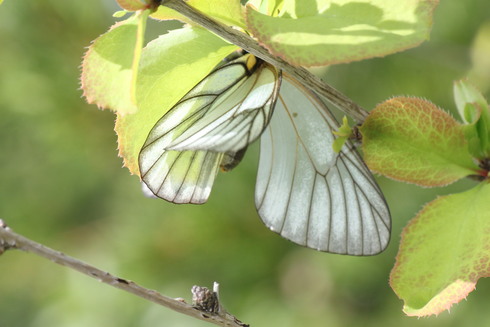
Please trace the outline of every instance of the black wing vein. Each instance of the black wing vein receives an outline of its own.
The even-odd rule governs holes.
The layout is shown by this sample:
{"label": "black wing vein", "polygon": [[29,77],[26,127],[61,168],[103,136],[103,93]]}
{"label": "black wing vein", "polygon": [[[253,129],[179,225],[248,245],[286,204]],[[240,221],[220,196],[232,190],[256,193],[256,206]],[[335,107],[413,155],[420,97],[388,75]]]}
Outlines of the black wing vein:
{"label": "black wing vein", "polygon": [[332,145],[334,138],[332,132],[338,125],[322,101],[313,93],[302,86],[286,74],[281,85],[280,96],[270,123],[262,137],[260,159],[256,191],[256,205],[260,216],[267,226],[293,242],[323,251],[354,255],[372,255],[383,251],[389,242],[390,224],[389,211],[383,196],[373,177],[358,154],[352,149],[350,144],[338,154],[333,152]]}

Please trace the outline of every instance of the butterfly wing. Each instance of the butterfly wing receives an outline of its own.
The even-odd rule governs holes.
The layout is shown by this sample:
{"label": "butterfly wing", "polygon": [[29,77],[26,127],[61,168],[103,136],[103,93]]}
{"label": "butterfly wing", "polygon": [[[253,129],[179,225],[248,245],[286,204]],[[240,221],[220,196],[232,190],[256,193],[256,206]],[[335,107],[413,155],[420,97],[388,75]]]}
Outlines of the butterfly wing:
{"label": "butterfly wing", "polygon": [[335,153],[332,148],[334,137],[332,133],[338,125],[326,106],[317,96],[303,87],[289,76],[284,76],[273,118],[261,138],[260,160],[256,188],[256,204],[260,217],[269,228],[295,243],[322,251],[353,255],[372,255],[383,251],[389,242],[391,223],[389,211],[383,196],[373,177],[359,155],[351,146],[345,146],[340,153]]}
{"label": "butterfly wing", "polygon": [[280,72],[272,66],[258,60],[251,55],[245,55],[236,60],[215,69],[189,92],[157,122],[150,132],[140,152],[139,159],[140,174],[143,181],[156,196],[175,203],[192,203],[197,204],[206,202],[224,154],[238,152],[259,137],[270,120],[280,85]]}
{"label": "butterfly wing", "polygon": [[[201,204],[205,202],[208,198],[222,158],[224,154],[210,151],[175,151],[159,150],[155,158],[147,158],[151,150],[148,150],[145,157],[140,160],[140,168],[143,181],[152,192],[158,197],[174,203],[184,203]],[[147,167],[144,165],[152,165]]]}

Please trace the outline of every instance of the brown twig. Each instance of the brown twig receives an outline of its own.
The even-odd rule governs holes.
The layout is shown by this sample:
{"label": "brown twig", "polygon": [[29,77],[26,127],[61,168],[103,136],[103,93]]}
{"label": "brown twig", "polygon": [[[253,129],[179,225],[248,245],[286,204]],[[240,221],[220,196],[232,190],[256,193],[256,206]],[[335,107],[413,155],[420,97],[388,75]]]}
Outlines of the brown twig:
{"label": "brown twig", "polygon": [[86,275],[96,279],[101,282],[120,289],[183,314],[221,326],[240,327],[249,326],[242,323],[232,315],[227,313],[223,314],[219,312],[209,312],[198,308],[179,299],[174,299],[163,295],[155,291],[143,287],[127,279],[120,278],[58,251],[52,249],[18,234],[14,232],[0,218],[0,254],[10,249],[17,249],[32,253],[44,258],[48,259],[60,265],[68,267]]}
{"label": "brown twig", "polygon": [[266,61],[282,70],[298,80],[303,84],[327,99],[346,114],[354,119],[358,123],[362,123],[368,114],[365,110],[343,94],[324,82],[318,77],[301,67],[296,67],[291,65],[282,59],[274,56],[256,42],[255,40],[244,33],[215,21],[197,10],[191,7],[181,0],[163,0],[161,4],[180,13],[199,25],[218,35],[228,41],[244,49],[250,53]]}

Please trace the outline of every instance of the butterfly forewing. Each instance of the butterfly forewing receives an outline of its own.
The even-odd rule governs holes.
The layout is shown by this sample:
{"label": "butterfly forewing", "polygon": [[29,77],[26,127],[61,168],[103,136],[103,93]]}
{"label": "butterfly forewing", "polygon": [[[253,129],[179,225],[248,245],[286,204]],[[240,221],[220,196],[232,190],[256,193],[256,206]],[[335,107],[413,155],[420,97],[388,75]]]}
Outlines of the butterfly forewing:
{"label": "butterfly forewing", "polygon": [[332,148],[334,137],[332,133],[338,126],[325,104],[312,93],[288,76],[284,76],[273,118],[261,139],[260,161],[256,189],[256,204],[259,214],[266,225],[285,238],[301,245],[327,252],[356,255],[372,255],[380,252],[387,246],[390,235],[390,214],[382,194],[373,177],[358,154],[351,145],[345,146],[339,154],[335,153]]}
{"label": "butterfly forewing", "polygon": [[[264,65],[259,72],[255,73],[240,81],[234,86],[216,97],[211,104],[200,107],[188,118],[191,122],[185,122],[186,127],[181,135],[175,138],[169,148],[180,151],[185,150],[203,149],[221,152],[232,151],[237,151],[249,144],[260,136],[270,118],[275,100],[278,84],[273,82],[278,79],[276,70]],[[192,97],[189,101],[196,101],[196,97]]]}
{"label": "butterfly forewing", "polygon": [[175,203],[203,203],[207,200],[219,167],[225,152],[230,154],[238,152],[259,137],[270,120],[279,89],[281,79],[280,72],[272,66],[256,59],[250,55],[246,55],[214,70],[191,90],[157,122],[151,130],[140,152],[139,159],[140,174],[143,181],[156,196]]}

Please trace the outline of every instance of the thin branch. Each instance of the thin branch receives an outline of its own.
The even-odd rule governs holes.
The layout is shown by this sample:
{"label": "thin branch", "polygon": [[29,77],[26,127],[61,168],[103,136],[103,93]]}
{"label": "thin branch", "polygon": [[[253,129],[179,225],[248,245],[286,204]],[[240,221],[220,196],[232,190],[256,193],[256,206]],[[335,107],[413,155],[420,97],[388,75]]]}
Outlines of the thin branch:
{"label": "thin branch", "polygon": [[221,326],[241,327],[248,326],[242,323],[232,315],[228,313],[223,314],[218,312],[212,312],[201,310],[191,305],[180,299],[174,299],[163,295],[155,291],[143,287],[129,280],[123,279],[69,256],[38,243],[14,232],[0,219],[0,255],[5,251],[11,249],[17,249],[32,253],[52,261],[60,265],[65,266],[91,277],[110,286],[118,288],[155,303],[183,314]]}
{"label": "thin branch", "polygon": [[268,52],[268,50],[259,45],[256,41],[244,33],[215,21],[197,10],[191,7],[181,0],[163,0],[162,5],[166,6],[180,13],[198,24],[228,41],[244,49],[250,53],[266,61],[282,70],[296,79],[320,95],[324,97],[339,108],[343,112],[354,119],[358,123],[362,123],[369,113],[343,94],[324,82],[318,77],[301,67],[296,67],[291,65],[282,59],[274,56]]}

